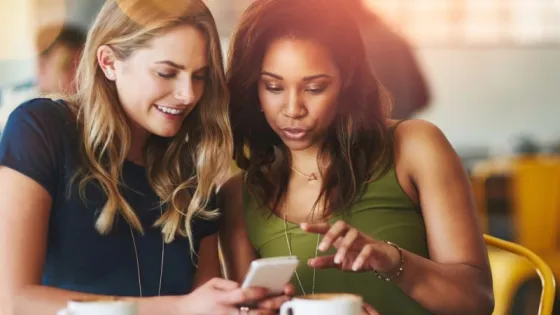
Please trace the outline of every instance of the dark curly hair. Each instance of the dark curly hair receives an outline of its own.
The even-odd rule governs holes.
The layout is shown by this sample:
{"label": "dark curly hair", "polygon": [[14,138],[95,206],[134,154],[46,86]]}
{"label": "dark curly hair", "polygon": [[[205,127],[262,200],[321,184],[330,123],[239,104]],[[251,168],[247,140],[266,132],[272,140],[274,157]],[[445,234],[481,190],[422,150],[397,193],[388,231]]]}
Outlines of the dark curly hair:
{"label": "dark curly hair", "polygon": [[260,202],[275,211],[284,198],[289,180],[291,159],[287,149],[279,137],[268,124],[261,110],[258,94],[258,83],[264,57],[269,46],[274,40],[287,37],[314,41],[326,48],[341,73],[342,84],[338,105],[338,113],[327,133],[319,154],[318,161],[328,163],[319,163],[324,181],[316,205],[321,200],[328,211],[322,214],[343,213],[361,194],[367,182],[376,178],[389,168],[392,158],[391,139],[386,120],[391,101],[384,89],[371,73],[358,27],[353,17],[344,6],[343,1],[321,0],[257,0],[243,14],[231,40],[228,62],[227,79],[231,95],[230,114],[234,139],[234,157],[239,167],[245,171],[247,186]]}

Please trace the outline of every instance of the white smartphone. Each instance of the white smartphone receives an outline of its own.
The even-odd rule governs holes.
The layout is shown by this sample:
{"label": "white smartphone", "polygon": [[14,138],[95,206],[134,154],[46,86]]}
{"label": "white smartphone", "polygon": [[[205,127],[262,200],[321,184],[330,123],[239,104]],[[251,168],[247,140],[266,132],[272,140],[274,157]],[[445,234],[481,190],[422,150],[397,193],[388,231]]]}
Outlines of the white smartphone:
{"label": "white smartphone", "polygon": [[262,258],[253,261],[242,285],[242,288],[255,287],[262,287],[269,290],[269,295],[278,295],[283,293],[284,287],[291,279],[294,274],[299,263],[297,256],[284,256],[280,257]]}

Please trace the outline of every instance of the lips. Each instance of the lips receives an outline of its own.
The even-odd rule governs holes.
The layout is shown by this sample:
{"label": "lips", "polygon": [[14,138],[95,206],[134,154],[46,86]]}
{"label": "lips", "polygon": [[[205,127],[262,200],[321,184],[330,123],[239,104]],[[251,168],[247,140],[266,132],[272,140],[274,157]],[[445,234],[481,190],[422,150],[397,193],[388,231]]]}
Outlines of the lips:
{"label": "lips", "polygon": [[290,128],[285,128],[281,129],[285,137],[292,140],[300,140],[306,136],[308,132],[308,130],[303,128],[293,127],[288,127]]}

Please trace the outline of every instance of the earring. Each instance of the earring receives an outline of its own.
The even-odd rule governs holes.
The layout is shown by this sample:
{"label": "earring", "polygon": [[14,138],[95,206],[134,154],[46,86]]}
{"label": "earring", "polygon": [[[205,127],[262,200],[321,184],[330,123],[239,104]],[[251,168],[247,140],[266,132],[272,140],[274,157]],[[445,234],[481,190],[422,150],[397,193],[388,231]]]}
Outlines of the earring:
{"label": "earring", "polygon": [[114,75],[113,71],[109,70],[107,70],[107,75],[108,79],[114,80],[112,79],[114,79]]}

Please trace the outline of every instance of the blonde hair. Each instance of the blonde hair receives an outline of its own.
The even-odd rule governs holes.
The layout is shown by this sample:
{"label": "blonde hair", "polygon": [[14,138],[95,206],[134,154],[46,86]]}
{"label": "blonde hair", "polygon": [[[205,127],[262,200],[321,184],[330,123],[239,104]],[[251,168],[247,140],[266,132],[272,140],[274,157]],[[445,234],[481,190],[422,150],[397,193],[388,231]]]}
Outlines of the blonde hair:
{"label": "blonde hair", "polygon": [[146,144],[145,153],[147,173],[150,184],[167,208],[155,225],[161,227],[166,242],[172,242],[177,235],[189,237],[191,249],[194,249],[191,223],[195,218],[213,219],[218,216],[217,209],[205,210],[213,194],[227,178],[232,156],[231,130],[228,118],[228,94],[223,69],[221,49],[215,22],[209,10],[201,0],[107,0],[89,31],[83,55],[78,68],[76,94],[69,98],[69,103],[77,115],[81,136],[81,152],[84,165],[74,178],[80,178],[80,196],[85,199],[84,188],[91,181],[98,182],[108,198],[96,222],[96,229],[102,234],[107,234],[112,228],[117,214],[122,215],[131,227],[143,234],[143,229],[139,219],[120,192],[122,187],[121,170],[131,144],[131,133],[126,116],[120,104],[114,83],[106,79],[98,63],[96,53],[100,46],[109,45],[119,59],[126,59],[135,50],[146,46],[151,39],[179,25],[191,25],[205,34],[208,44],[209,76],[201,99],[185,120],[178,134],[171,139],[151,135]]}

